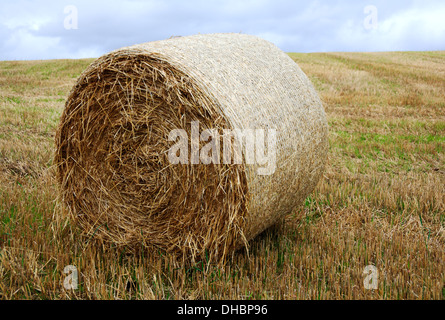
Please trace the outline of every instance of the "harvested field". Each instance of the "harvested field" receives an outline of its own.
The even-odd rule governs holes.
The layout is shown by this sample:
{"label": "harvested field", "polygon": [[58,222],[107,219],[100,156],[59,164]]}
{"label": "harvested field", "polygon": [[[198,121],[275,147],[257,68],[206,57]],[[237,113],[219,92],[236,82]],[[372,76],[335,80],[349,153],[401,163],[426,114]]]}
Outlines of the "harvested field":
{"label": "harvested field", "polygon": [[[129,253],[123,248],[110,246],[98,247],[90,239],[83,239],[68,219],[58,214],[55,174],[52,169],[55,146],[54,137],[67,97],[78,76],[94,60],[0,61],[0,298],[5,299],[240,299],[444,299],[445,259],[445,151],[445,52],[332,53],[289,54],[313,82],[324,104],[329,123],[329,142],[328,163],[323,177],[313,193],[281,224],[267,230],[251,241],[249,253],[242,249],[231,256],[224,268],[206,263],[205,259],[187,267],[180,265],[160,251]],[[63,272],[66,265],[75,265],[79,272],[78,290],[66,290],[62,284],[66,276]],[[365,268],[373,264],[378,271],[377,290],[364,288]]]}

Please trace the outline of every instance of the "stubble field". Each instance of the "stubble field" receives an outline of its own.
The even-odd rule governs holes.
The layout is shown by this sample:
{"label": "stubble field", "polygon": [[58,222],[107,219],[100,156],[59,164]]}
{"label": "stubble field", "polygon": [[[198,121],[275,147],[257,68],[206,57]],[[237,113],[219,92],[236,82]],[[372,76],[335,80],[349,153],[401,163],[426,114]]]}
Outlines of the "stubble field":
{"label": "stubble field", "polygon": [[[60,211],[52,164],[55,132],[67,96],[77,77],[92,60],[0,61],[0,299],[445,299],[445,51],[431,52],[331,53],[289,54],[310,78],[318,91],[328,116],[330,149],[325,174],[314,192],[280,224],[266,231],[251,242],[249,250],[235,252],[224,268],[203,262],[187,266],[179,264],[161,252],[143,252],[131,254],[122,249],[98,246],[94,241],[80,237],[79,232]],[[67,290],[63,284],[66,276],[64,269],[69,264],[78,269],[79,281],[77,290]],[[366,289],[364,269],[369,265],[375,266],[377,289]]]}

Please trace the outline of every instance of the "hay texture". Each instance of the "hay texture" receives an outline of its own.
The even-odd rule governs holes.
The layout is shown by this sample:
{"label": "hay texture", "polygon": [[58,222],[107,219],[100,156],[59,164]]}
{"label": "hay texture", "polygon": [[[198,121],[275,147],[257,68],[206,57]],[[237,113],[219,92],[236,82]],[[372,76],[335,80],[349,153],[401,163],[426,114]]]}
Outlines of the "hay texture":
{"label": "hay texture", "polygon": [[[142,245],[157,248],[193,259],[203,256],[222,259],[295,209],[315,187],[323,171],[327,153],[327,121],[321,102],[308,78],[291,58],[272,44],[254,36],[239,34],[211,34],[175,38],[125,47],[100,57],[83,72],[69,95],[56,136],[56,163],[61,202],[65,211],[92,237],[128,247]],[[184,129],[190,138],[192,122],[199,122],[200,130],[249,129],[276,130],[275,165],[273,174],[258,174],[259,164],[245,161],[246,154],[242,151],[242,163],[186,163],[172,164],[168,157],[169,150],[175,142],[168,139],[171,130]]]}

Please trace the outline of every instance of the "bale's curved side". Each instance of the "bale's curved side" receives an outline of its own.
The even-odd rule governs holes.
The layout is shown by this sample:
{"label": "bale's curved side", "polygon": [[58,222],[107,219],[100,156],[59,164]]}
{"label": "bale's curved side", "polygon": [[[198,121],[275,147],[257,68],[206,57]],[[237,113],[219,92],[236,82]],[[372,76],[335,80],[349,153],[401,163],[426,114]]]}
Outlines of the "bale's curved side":
{"label": "bale's curved side", "polygon": [[[212,255],[223,257],[294,209],[314,188],[322,173],[327,152],[327,123],[322,105],[311,83],[294,61],[272,44],[253,36],[237,34],[212,34],[178,38],[132,46],[114,51],[98,59],[82,74],[68,99],[56,137],[57,150],[55,161],[58,166],[58,176],[63,202],[71,215],[81,223],[87,232],[122,245],[142,243],[193,256],[200,255],[210,251]],[[175,129],[185,129],[190,136],[191,121],[199,121],[201,129],[275,129],[277,134],[276,153],[276,167],[273,174],[259,176],[257,164],[173,165],[166,159],[169,147],[168,134]]]}

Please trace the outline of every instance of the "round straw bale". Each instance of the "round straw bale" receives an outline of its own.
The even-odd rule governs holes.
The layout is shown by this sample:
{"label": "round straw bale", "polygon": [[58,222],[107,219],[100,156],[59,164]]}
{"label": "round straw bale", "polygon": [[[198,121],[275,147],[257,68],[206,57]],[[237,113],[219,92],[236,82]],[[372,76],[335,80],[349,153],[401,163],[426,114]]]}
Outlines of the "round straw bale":
{"label": "round straw bale", "polygon": [[[61,202],[65,211],[80,225],[85,233],[95,238],[132,248],[140,245],[157,248],[191,258],[206,257],[222,259],[295,209],[315,187],[323,171],[328,148],[326,116],[319,97],[307,77],[291,58],[271,43],[254,36],[241,34],[211,34],[175,38],[125,47],[100,57],[83,72],[69,95],[56,136],[56,153],[55,158]],[[233,132],[255,135],[255,140],[245,140],[245,147],[254,143],[254,149],[236,147]],[[217,149],[205,148],[217,137],[222,137]],[[172,152],[180,137],[189,144]],[[202,138],[204,130],[219,134]],[[172,162],[172,156],[182,157],[179,163]],[[222,140],[226,141],[228,153],[224,153]],[[237,151],[241,153],[241,161],[235,162]],[[265,148],[258,148],[261,142]]]}

